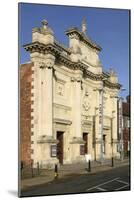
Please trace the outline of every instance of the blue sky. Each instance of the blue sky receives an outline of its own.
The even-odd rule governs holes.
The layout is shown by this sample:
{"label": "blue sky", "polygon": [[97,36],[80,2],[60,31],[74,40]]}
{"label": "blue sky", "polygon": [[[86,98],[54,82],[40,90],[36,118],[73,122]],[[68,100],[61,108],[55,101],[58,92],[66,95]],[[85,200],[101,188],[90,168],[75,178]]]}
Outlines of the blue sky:
{"label": "blue sky", "polygon": [[81,29],[81,23],[83,18],[86,18],[87,24],[87,35],[91,37],[93,41],[97,42],[102,48],[102,52],[100,53],[100,57],[104,70],[109,70],[109,68],[113,68],[117,73],[119,77],[119,81],[123,86],[126,90],[120,95],[125,96],[129,94],[129,72],[130,68],[129,57],[129,10],[115,9],[109,9],[82,7],[62,6],[39,4],[29,4],[23,3],[19,5],[19,19],[20,53],[20,63],[24,63],[30,60],[29,53],[25,51],[22,45],[32,42],[32,28],[41,26],[41,20],[46,19],[53,30],[55,34],[56,39],[67,46],[68,46],[68,37],[65,35],[65,31],[69,28],[73,26],[77,27]]}

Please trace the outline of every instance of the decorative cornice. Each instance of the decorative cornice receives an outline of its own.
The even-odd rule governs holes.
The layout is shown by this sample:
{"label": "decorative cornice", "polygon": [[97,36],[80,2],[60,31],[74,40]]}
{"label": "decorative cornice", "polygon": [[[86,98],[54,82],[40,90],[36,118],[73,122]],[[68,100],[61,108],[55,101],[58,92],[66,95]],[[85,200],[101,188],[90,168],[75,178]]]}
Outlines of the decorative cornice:
{"label": "decorative cornice", "polygon": [[71,141],[70,140],[70,144],[85,144],[85,141],[80,137],[73,137]]}
{"label": "decorative cornice", "polygon": [[67,120],[56,118],[54,119],[54,123],[58,123],[67,125],[71,125],[73,123],[69,120]]}
{"label": "decorative cornice", "polygon": [[82,126],[85,126],[83,125],[87,126],[91,126],[92,125],[92,121],[86,120],[82,120]]}
{"label": "decorative cornice", "polygon": [[71,61],[69,55],[64,54],[62,50],[55,45],[49,44],[50,45],[45,45],[39,42],[35,42],[22,46],[24,47],[26,51],[30,51],[30,53],[36,52],[43,53],[45,54],[50,53],[55,56],[58,61],[58,62],[63,64],[68,68],[75,70],[79,70],[83,71],[83,76],[84,76],[93,80],[98,81],[102,81],[104,82],[104,86],[113,89],[120,89],[121,87],[121,85],[117,83],[112,83],[108,80],[103,81],[104,78],[108,78],[109,76],[109,74],[104,72],[101,74],[95,74],[90,71],[87,69],[88,67],[87,65],[79,61],[80,62],[75,62]]}
{"label": "decorative cornice", "polygon": [[109,126],[104,126],[103,129],[106,130],[110,130],[111,127]]}
{"label": "decorative cornice", "polygon": [[67,48],[67,47],[60,43],[56,40],[55,39],[54,44],[55,44],[57,48],[60,48],[58,49],[64,51],[68,54],[71,54],[71,50]]}
{"label": "decorative cornice", "polygon": [[37,143],[57,143],[57,140],[50,136],[44,135],[40,136],[39,136],[37,140]]}
{"label": "decorative cornice", "polygon": [[117,83],[111,83],[110,81],[106,80],[104,82],[104,86],[109,88],[113,89],[117,88],[115,89],[120,89],[121,88],[121,84]]}
{"label": "decorative cornice", "polygon": [[78,28],[74,27],[75,28],[72,28],[66,31],[66,35],[71,35],[75,34],[78,35],[79,38],[85,43],[92,48],[97,49],[95,50],[101,51],[102,49],[99,45],[94,42],[88,37],[83,33],[81,31],[80,32]]}
{"label": "decorative cornice", "polygon": [[71,107],[65,105],[54,103],[53,102],[54,107],[60,109],[69,110],[70,112],[71,108]]}
{"label": "decorative cornice", "polygon": [[31,53],[35,52],[44,53],[45,54],[50,53],[55,56],[59,54],[60,54],[59,48],[58,50],[56,47],[56,46],[51,44],[47,45],[43,44],[39,42],[32,42],[34,43],[30,43],[22,46],[26,49],[25,50],[30,52]]}

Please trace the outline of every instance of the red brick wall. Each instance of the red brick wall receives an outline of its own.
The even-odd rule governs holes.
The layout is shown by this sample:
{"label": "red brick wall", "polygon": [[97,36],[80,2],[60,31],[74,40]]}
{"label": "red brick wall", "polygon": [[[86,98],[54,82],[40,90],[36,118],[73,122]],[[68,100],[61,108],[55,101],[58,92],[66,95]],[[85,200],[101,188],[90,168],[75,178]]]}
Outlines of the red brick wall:
{"label": "red brick wall", "polygon": [[128,141],[130,141],[130,132],[129,128],[125,128],[123,131],[123,135],[124,145],[124,151],[126,151],[127,153],[128,149]]}
{"label": "red brick wall", "polygon": [[22,65],[21,64],[20,71],[20,155],[21,153],[20,158],[23,163],[27,165],[28,164],[31,162],[31,84],[32,76],[31,78],[32,72],[32,63],[27,63]]}

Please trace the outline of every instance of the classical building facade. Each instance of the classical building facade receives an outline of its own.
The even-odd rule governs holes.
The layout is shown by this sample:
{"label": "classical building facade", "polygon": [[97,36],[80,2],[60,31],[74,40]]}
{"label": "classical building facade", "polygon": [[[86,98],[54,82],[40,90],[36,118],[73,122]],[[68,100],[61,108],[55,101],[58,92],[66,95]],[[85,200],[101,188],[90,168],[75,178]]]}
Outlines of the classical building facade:
{"label": "classical building facade", "polygon": [[30,138],[31,158],[34,163],[39,162],[42,167],[52,166],[56,163],[64,164],[71,163],[85,162],[85,154],[90,154],[91,159],[100,161],[114,157],[118,157],[117,146],[117,96],[121,86],[118,82],[118,78],[116,74],[112,69],[109,73],[104,71],[99,57],[101,47],[89,38],[86,33],[87,26],[85,21],[82,22],[82,30],[75,28],[71,28],[65,32],[69,39],[69,47],[66,47],[58,42],[55,38],[53,30],[48,25],[48,21],[44,20],[42,22],[42,27],[32,29],[32,43],[24,45],[25,50],[30,53],[31,63],[31,95],[30,132]]}

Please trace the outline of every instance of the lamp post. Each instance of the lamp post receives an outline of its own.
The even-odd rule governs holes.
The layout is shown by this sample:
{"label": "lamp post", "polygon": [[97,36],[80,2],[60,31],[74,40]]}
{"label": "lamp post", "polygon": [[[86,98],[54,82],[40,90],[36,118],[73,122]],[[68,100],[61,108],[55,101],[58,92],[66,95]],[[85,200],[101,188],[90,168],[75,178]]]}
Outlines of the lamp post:
{"label": "lamp post", "polygon": [[96,162],[96,117],[98,116],[97,111],[99,108],[97,107],[95,107],[95,113],[93,117],[93,142],[94,152],[94,156]]}
{"label": "lamp post", "polygon": [[104,90],[103,92],[103,86],[99,91],[99,125],[100,129],[99,127],[100,134],[99,132],[100,136],[100,161],[102,165],[103,163],[103,94]]}
{"label": "lamp post", "polygon": [[120,158],[122,161],[124,157],[123,153],[124,155],[123,150],[124,152],[123,141],[123,119],[122,104],[122,100],[123,100],[120,96],[119,98],[119,138],[120,152]]}
{"label": "lamp post", "polygon": [[113,119],[115,118],[114,115],[115,111],[112,111],[111,124],[111,140],[112,152],[111,161],[112,165],[111,163],[112,167],[114,167],[114,157],[113,146],[114,142],[113,139],[114,141],[113,136]]}
{"label": "lamp post", "polygon": [[[120,151],[120,159],[123,160],[124,158],[124,152],[123,137],[123,115],[122,106],[122,102],[123,98],[120,96],[117,98],[119,99],[118,102],[119,107],[118,105],[119,113],[119,137]],[[120,92],[127,90],[125,88],[121,88]]]}
{"label": "lamp post", "polygon": [[115,117],[114,114],[116,111],[114,110],[113,109],[115,109],[115,108],[114,104],[115,106],[114,101],[116,99],[118,99],[118,96],[114,95],[111,95],[110,97],[112,100],[113,104],[112,111],[111,122],[111,144],[112,152],[111,159],[112,167],[114,167],[114,149],[113,151],[114,145],[114,140],[115,138],[114,139],[113,126],[113,121]]}
{"label": "lamp post", "polygon": [[103,81],[107,80],[107,78],[103,78],[102,80],[102,84],[100,89],[99,90],[99,127],[100,127],[99,129],[100,133],[99,131],[100,137],[100,141],[101,139],[100,146],[100,161],[102,165],[104,160],[103,151],[103,142],[104,144],[103,137],[103,128],[104,114],[104,109],[103,111],[104,105],[104,91],[105,93],[104,88],[104,83]]}
{"label": "lamp post", "polygon": [[103,111],[104,103],[103,99],[104,95],[104,86],[103,82],[104,83],[103,81],[107,80],[107,78],[103,78],[101,83],[101,87],[99,88],[94,89],[94,91],[99,91],[99,115],[98,113],[99,119],[99,131],[100,147],[100,162],[102,165],[104,160],[103,155],[103,117],[104,119]]}

